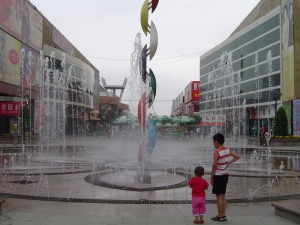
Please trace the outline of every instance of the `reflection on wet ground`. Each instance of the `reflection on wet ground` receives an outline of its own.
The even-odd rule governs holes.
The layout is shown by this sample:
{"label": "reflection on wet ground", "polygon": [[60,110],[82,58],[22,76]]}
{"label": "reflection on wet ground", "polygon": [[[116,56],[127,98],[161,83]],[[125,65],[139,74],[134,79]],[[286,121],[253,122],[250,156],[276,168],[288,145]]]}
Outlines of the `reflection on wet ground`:
{"label": "reflection on wet ground", "polygon": [[[149,156],[145,156],[143,164],[138,157],[138,149],[140,142],[136,140],[129,143],[124,147],[121,140],[89,137],[80,139],[81,146],[69,146],[65,149],[60,149],[48,147],[41,151],[36,145],[34,149],[27,147],[19,152],[8,152],[2,147],[1,158],[2,164],[0,182],[1,180],[0,190],[3,194],[42,197],[85,199],[110,199],[133,200],[143,199],[154,200],[191,200],[191,191],[184,183],[189,179],[195,166],[202,165],[205,169],[205,179],[209,180],[213,149],[210,140],[202,139],[191,139],[187,141],[158,140],[153,153]],[[290,159],[297,156],[294,154],[276,155],[276,149],[272,150],[255,148],[244,143],[236,143],[227,141],[227,146],[235,150],[242,158],[230,167],[230,178],[227,191],[227,198],[249,200],[260,198],[277,198],[281,196],[300,195],[299,172],[291,170]],[[111,186],[103,185],[94,185],[93,180],[89,182],[84,181],[87,176],[98,177],[105,183],[111,184]],[[211,186],[207,192],[207,200],[212,200],[216,197],[211,194]],[[148,179],[148,182],[142,182],[138,179]],[[280,168],[282,160],[284,167]],[[116,190],[117,185],[122,186]],[[182,185],[176,186],[179,182]],[[139,189],[141,187],[146,189]]]}

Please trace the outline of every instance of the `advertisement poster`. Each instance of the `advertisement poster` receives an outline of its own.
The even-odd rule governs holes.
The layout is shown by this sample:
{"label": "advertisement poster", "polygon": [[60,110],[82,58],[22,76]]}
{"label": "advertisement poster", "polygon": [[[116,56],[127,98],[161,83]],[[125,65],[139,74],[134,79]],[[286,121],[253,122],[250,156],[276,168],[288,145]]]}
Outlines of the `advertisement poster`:
{"label": "advertisement poster", "polygon": [[285,110],[288,121],[288,134],[291,134],[291,120],[292,116],[291,109],[291,105],[286,105],[288,106],[282,106],[284,109]]}
{"label": "advertisement poster", "polygon": [[[24,61],[20,63],[21,85],[26,88],[30,88],[33,90],[39,91],[40,73],[39,53],[33,50],[27,46],[23,44],[22,43],[21,48],[25,50],[25,54]],[[22,67],[23,64],[23,69]]]}
{"label": "advertisement poster", "polygon": [[199,101],[200,99],[200,81],[192,81],[192,101]]}
{"label": "advertisement poster", "polygon": [[282,97],[283,97],[282,101],[288,101],[295,98],[294,93],[295,93],[294,86],[294,33],[293,26],[294,28],[294,23],[293,0],[283,0],[281,6],[281,37],[282,43],[281,41],[282,51],[282,92],[285,93]]}
{"label": "advertisement poster", "polygon": [[191,82],[185,87],[184,92],[185,96],[184,94],[185,98],[184,96],[184,103],[189,103],[187,102],[191,101],[191,93],[192,87],[191,86]]}
{"label": "advertisement poster", "polygon": [[0,27],[8,33],[20,40],[24,43],[38,51],[42,50],[42,40],[43,24],[43,20],[42,16],[37,13],[32,7],[22,0],[0,0]]}
{"label": "advertisement poster", "polygon": [[293,135],[298,136],[300,136],[300,100],[294,100],[293,103]]}
{"label": "advertisement poster", "polygon": [[4,32],[4,31],[0,30],[0,81],[18,86],[20,85],[20,74],[19,76],[20,68],[20,60],[19,56],[20,48],[20,42],[14,38]]}
{"label": "advertisement poster", "polygon": [[12,35],[19,39],[21,38],[22,17],[23,1],[24,0],[1,0],[0,3],[0,27]]}
{"label": "advertisement poster", "polygon": [[25,2],[24,1],[24,5],[22,15],[22,42],[26,44],[39,52],[42,48],[42,42],[43,22],[43,18],[31,7]]}

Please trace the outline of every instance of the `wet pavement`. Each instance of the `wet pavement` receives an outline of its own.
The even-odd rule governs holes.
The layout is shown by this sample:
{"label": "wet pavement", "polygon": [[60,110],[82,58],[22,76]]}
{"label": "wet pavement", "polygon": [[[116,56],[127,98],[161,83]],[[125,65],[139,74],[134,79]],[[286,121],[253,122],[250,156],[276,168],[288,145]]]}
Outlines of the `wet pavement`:
{"label": "wet pavement", "polygon": [[[0,225],[79,225],[117,225],[126,224],[130,225],[137,224],[152,224],[158,225],[173,224],[192,225],[194,218],[191,213],[191,204],[165,204],[161,205],[153,204],[108,204],[86,203],[53,202],[45,201],[27,200],[8,198],[5,203],[4,210],[0,215]],[[295,225],[296,223],[276,215],[274,208],[269,201],[256,203],[251,202],[247,203],[233,203],[227,204],[227,222],[222,222],[222,224],[245,225]],[[210,219],[217,214],[216,204],[207,204],[207,212],[204,217],[205,224],[220,224]]]}

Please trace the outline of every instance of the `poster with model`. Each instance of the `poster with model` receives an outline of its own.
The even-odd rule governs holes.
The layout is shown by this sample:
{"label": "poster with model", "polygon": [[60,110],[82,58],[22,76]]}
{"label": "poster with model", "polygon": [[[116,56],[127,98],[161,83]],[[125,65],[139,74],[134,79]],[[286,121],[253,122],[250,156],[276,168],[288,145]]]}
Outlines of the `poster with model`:
{"label": "poster with model", "polygon": [[293,0],[283,0],[281,6],[281,35],[282,57],[282,93],[285,93],[282,97],[282,101],[289,101],[295,98],[294,95],[294,39],[294,13],[293,6],[294,8]]}
{"label": "poster with model", "polygon": [[42,16],[37,13],[30,5],[25,2],[24,1],[23,7],[22,14],[21,41],[39,52],[42,48],[42,40],[43,24],[43,20]]}
{"label": "poster with model", "polygon": [[0,81],[18,86],[20,85],[20,59],[19,55],[20,51],[20,42],[11,36],[4,32],[5,31],[0,30]]}
{"label": "poster with model", "polygon": [[293,103],[293,135],[298,136],[300,136],[300,100],[294,100]]}
{"label": "poster with model", "polygon": [[0,3],[0,27],[10,34],[20,40],[21,34],[22,18],[23,0],[1,0]]}
{"label": "poster with model", "polygon": [[43,17],[36,11],[24,0],[0,0],[0,26],[3,30],[22,42],[29,46],[39,52],[42,48],[42,43],[43,21]]}

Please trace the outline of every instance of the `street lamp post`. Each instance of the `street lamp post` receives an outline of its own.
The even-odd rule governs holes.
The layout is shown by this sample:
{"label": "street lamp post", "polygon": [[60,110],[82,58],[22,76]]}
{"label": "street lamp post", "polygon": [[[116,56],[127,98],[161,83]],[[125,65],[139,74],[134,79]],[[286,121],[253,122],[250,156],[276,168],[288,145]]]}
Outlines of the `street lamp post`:
{"label": "street lamp post", "polygon": [[[277,110],[277,99],[278,101],[277,96],[274,96],[275,105],[274,106],[274,110],[276,116]],[[282,97],[282,93],[278,92],[274,90],[271,91],[275,92],[279,94],[279,99],[281,95]]]}
{"label": "street lamp post", "polygon": [[277,110],[277,97],[274,97],[275,103],[274,108],[275,114],[276,116]]}

